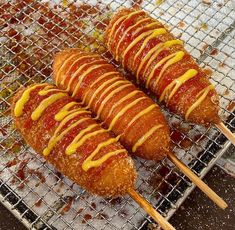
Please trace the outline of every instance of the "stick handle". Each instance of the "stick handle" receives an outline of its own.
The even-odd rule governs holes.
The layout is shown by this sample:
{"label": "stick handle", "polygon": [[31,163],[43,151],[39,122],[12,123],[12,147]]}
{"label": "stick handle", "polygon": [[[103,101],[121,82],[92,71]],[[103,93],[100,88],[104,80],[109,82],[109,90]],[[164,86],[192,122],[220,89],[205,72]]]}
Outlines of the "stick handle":
{"label": "stick handle", "polygon": [[154,209],[150,203],[141,196],[132,188],[131,187],[128,191],[128,193],[133,199],[134,200],[151,216],[164,230],[175,230],[175,228],[163,217]]}
{"label": "stick handle", "polygon": [[214,125],[222,132],[220,133],[222,133],[230,140],[233,145],[235,145],[235,135],[224,125],[225,124],[221,122],[217,124]]}
{"label": "stick handle", "polygon": [[217,204],[220,208],[225,209],[227,206],[226,202],[220,197],[206,184],[194,173],[184,164],[176,157],[173,153],[169,152],[168,156],[171,161],[187,176],[190,180],[206,194],[213,202]]}

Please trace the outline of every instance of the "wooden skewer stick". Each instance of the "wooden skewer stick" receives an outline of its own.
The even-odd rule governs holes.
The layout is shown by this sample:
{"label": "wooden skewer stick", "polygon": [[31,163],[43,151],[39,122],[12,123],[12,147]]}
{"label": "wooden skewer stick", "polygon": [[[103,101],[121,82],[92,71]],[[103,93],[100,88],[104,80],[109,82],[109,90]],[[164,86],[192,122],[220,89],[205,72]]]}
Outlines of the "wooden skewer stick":
{"label": "wooden skewer stick", "polygon": [[150,203],[137,193],[134,189],[130,188],[128,191],[128,194],[144,209],[159,225],[165,230],[175,230],[175,228],[163,217],[154,209]]}
{"label": "wooden skewer stick", "polygon": [[226,202],[220,197],[206,184],[194,173],[184,164],[172,153],[170,151],[168,154],[169,159],[187,176],[190,180],[206,194],[209,198],[221,208],[224,209],[228,206]]}
{"label": "wooden skewer stick", "polygon": [[233,145],[235,145],[235,136],[222,122],[214,125],[230,140]]}

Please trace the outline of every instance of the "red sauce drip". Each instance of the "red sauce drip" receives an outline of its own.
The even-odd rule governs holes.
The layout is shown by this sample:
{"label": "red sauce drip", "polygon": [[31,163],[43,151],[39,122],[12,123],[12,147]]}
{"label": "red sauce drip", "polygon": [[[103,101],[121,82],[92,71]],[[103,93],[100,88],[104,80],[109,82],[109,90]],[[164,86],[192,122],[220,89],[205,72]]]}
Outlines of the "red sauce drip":
{"label": "red sauce drip", "polygon": [[[21,72],[23,76],[26,76],[34,82],[39,82],[50,76],[51,72],[51,65],[47,65],[52,61],[55,51],[55,46],[60,50],[67,48],[68,44],[73,44],[79,45],[88,44],[94,42],[94,38],[84,34],[80,31],[88,26],[84,23],[83,18],[89,15],[100,15],[101,11],[98,3],[94,6],[86,4],[83,4],[78,7],[73,3],[69,4],[65,11],[62,5],[55,5],[54,8],[49,7],[48,3],[35,2],[34,0],[32,5],[29,0],[23,0],[15,3],[14,5],[9,3],[0,3],[0,14],[2,15],[0,23],[0,27],[10,27],[5,31],[11,39],[9,43],[8,40],[5,45],[14,53],[13,58],[13,64],[18,66],[19,71]],[[26,35],[19,33],[18,26],[19,23],[23,23],[27,26],[33,26],[37,24],[41,27],[32,32],[34,34]],[[95,27],[101,30],[104,30],[108,22],[106,19],[101,22],[93,23]],[[59,12],[64,11],[65,15],[61,16]],[[77,37],[81,37],[79,44],[78,44]],[[106,6],[107,10],[109,10],[109,6]],[[29,3],[31,7],[27,7]],[[5,9],[9,9],[7,13]],[[36,17],[39,13],[40,17]],[[10,26],[14,23],[14,27]],[[15,42],[20,42],[20,45]],[[30,51],[28,48],[30,45]],[[39,45],[42,48],[38,48]]]}
{"label": "red sauce drip", "polygon": [[176,173],[172,172],[167,178],[167,181],[172,185],[176,185],[177,182],[179,178],[178,177]]}
{"label": "red sauce drip", "polygon": [[3,136],[7,135],[7,130],[5,128],[7,127],[5,126],[1,127],[0,128],[0,132]]}
{"label": "red sauce drip", "polygon": [[182,145],[182,148],[187,149],[191,146],[192,146],[193,143],[192,143],[190,139],[186,138],[182,140],[180,144],[181,147]]}
{"label": "red sauce drip", "polygon": [[91,205],[93,209],[96,209],[96,205],[93,201],[91,204]]}
{"label": "red sauce drip", "polygon": [[167,167],[163,166],[162,166],[158,172],[160,176],[161,175],[163,177],[165,177],[170,171]]}
{"label": "red sauce drip", "polygon": [[77,212],[77,214],[80,214],[83,210],[83,208],[80,208]]}
{"label": "red sauce drip", "polygon": [[105,30],[108,25],[110,20],[109,19],[105,19],[101,21],[97,21],[93,24],[95,25],[97,29],[104,30]]}
{"label": "red sauce drip", "polygon": [[87,213],[87,215],[86,213],[83,217],[82,223],[86,223],[87,222],[91,219],[92,219],[92,216],[91,215]]}
{"label": "red sauce drip", "polygon": [[177,130],[173,130],[171,134],[171,138],[174,142],[179,143],[183,138],[183,137],[182,133]]}
{"label": "red sauce drip", "polygon": [[128,211],[124,209],[123,208],[120,212],[119,210],[119,215],[126,217],[128,215]]}
{"label": "red sauce drip", "polygon": [[10,168],[11,167],[15,165],[19,162],[19,159],[17,157],[15,158],[14,159],[9,161],[9,162],[6,163],[6,167]]}
{"label": "red sauce drip", "polygon": [[16,180],[16,178],[14,176],[10,182],[11,184],[15,184]]}
{"label": "red sauce drip", "polygon": [[55,175],[56,180],[59,180],[63,178],[63,175],[59,172],[58,171],[55,173],[56,177]]}
{"label": "red sauce drip", "polygon": [[[159,171],[159,172],[154,173],[154,175],[150,178],[149,182],[150,184],[153,188],[157,188],[157,190],[163,194],[167,194],[171,189],[172,188],[168,185],[170,184],[173,185],[173,186],[177,184],[178,180],[178,177],[176,173],[172,172],[168,175],[169,171],[170,173],[169,169],[164,166],[162,166],[162,167]],[[163,181],[163,179],[164,177],[166,181],[167,179],[167,182]],[[159,196],[159,194],[157,194],[156,197],[157,199]]]}
{"label": "red sauce drip", "polygon": [[67,203],[62,210],[61,213],[63,215],[70,210],[73,202],[75,198],[73,197],[69,197]]}
{"label": "red sauce drip", "polygon": [[217,55],[218,53],[218,49],[214,48],[214,50],[213,48],[210,54],[213,55]]}
{"label": "red sauce drip", "polygon": [[149,184],[154,188],[158,187],[160,183],[161,183],[163,178],[158,174],[158,172],[154,173],[153,175],[149,180]]}
{"label": "red sauce drip", "polygon": [[46,180],[45,177],[40,171],[32,169],[30,169],[29,168],[28,173],[32,175],[36,175],[39,179],[40,181],[34,186],[37,187],[41,184],[44,183],[45,183]]}
{"label": "red sauce drip", "polygon": [[29,182],[27,181],[29,180],[25,180],[23,184],[22,182],[18,187],[18,189],[22,190],[25,186],[25,183]]}
{"label": "red sauce drip", "polygon": [[175,123],[177,124],[172,124],[172,125],[175,129],[171,131],[171,138],[175,143],[179,143],[182,148],[186,149],[190,147],[193,143],[192,142],[189,138],[184,135],[185,134],[189,131],[188,129],[181,127],[179,124]]}
{"label": "red sauce drip", "polygon": [[26,159],[26,160],[21,161],[19,165],[18,172],[17,170],[16,175],[20,180],[24,180],[25,178],[25,168],[29,160],[30,159]]}
{"label": "red sauce drip", "polygon": [[115,205],[120,204],[122,199],[119,197],[117,198],[112,199],[109,201],[111,205]]}
{"label": "red sauce drip", "polygon": [[13,66],[9,65],[6,66],[5,67],[4,65],[3,70],[7,73],[11,72],[14,68]]}
{"label": "red sauce drip", "polygon": [[9,37],[13,37],[18,33],[15,29],[11,28],[12,29],[9,29],[7,33]]}
{"label": "red sauce drip", "polygon": [[37,207],[40,207],[42,204],[42,199],[41,199],[39,200],[35,203],[36,208]]}

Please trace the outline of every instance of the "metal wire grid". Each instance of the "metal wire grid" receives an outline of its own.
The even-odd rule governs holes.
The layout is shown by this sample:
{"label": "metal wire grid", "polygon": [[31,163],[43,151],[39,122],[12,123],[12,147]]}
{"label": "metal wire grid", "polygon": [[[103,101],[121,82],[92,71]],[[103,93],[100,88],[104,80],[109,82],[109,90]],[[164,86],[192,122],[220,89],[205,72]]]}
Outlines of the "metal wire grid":
{"label": "metal wire grid", "polygon": [[[13,9],[16,3],[10,0],[8,7],[1,6],[1,46],[0,46],[2,70],[1,98],[0,105],[2,135],[0,141],[1,155],[2,161],[0,165],[0,196],[10,209],[19,211],[17,215],[22,220],[28,219],[27,226],[39,229],[47,228],[74,229],[78,226],[82,229],[140,229],[150,222],[143,211],[127,197],[114,201],[91,196],[70,181],[60,176],[41,158],[25,145],[23,141],[13,128],[11,119],[9,115],[10,99],[20,85],[27,85],[33,82],[46,81],[50,80],[51,64],[54,53],[63,48],[79,46],[90,47],[106,57],[107,53],[100,37],[103,29],[97,29],[93,22],[98,20],[104,25],[103,16],[109,16],[108,12],[112,11],[122,6],[130,6],[130,2],[124,1],[102,1],[95,13],[90,11],[92,8],[79,8],[87,16],[79,15],[71,20],[69,12],[70,6],[74,3],[64,2],[62,8],[55,8],[51,2],[45,9],[50,9],[45,21],[41,25],[38,20],[42,16],[46,15],[44,6],[38,9],[34,8],[40,3],[36,1],[23,4],[19,11]],[[202,66],[210,66],[221,79],[213,78],[214,83],[221,94],[222,107],[221,114],[224,121],[229,117],[227,124],[234,129],[234,116],[227,106],[232,100],[235,90],[230,81],[234,75],[234,45],[234,28],[231,2],[224,2],[222,7],[218,6],[221,2],[214,3],[209,6],[181,0],[183,1],[168,1],[158,7],[154,2],[145,1],[140,5],[155,17],[161,16],[161,20],[174,27],[173,34],[182,34],[182,39],[186,41],[187,48]],[[137,185],[138,190],[157,207],[163,215],[169,218],[193,188],[186,178],[165,159],[159,164],[138,159],[136,163],[139,174]],[[217,133],[213,127],[203,128],[186,124],[178,117],[166,112],[172,126],[173,135],[176,122],[181,131],[192,127],[187,133],[180,131],[181,139],[175,141],[174,149],[179,155],[198,175],[203,176],[228,146],[221,134]],[[7,167],[7,163],[16,157],[14,153],[15,147],[19,161],[15,166]],[[182,146],[185,141],[195,142],[190,147],[182,150]],[[81,21],[86,23],[85,28],[75,27],[74,23]],[[11,27],[18,31],[13,37],[7,31]],[[20,163],[26,175],[24,179],[19,173]],[[211,53],[215,48],[219,50],[219,55],[211,57]],[[205,31],[199,26],[206,21],[208,27]],[[181,20],[186,24],[183,28],[176,27]],[[199,44],[206,44],[210,44],[203,51]],[[27,33],[16,42],[16,36]],[[224,94],[223,89],[229,89],[230,94]],[[52,31],[52,38],[44,35]],[[71,28],[74,29],[69,34],[65,33]],[[216,14],[221,14],[216,22]],[[10,13],[11,18],[3,17]],[[25,37],[28,44],[24,47]],[[15,194],[19,199],[11,198]],[[92,38],[87,39],[87,35],[92,35]],[[195,141],[194,136],[201,136]],[[226,67],[221,68],[222,61]],[[93,1],[86,3],[94,5]],[[28,158],[28,163],[22,164]],[[12,178],[17,181],[12,184]],[[21,58],[15,59],[16,54]],[[54,28],[59,28],[55,33]],[[26,208],[22,208],[22,202]],[[108,3],[110,8],[106,9]]]}

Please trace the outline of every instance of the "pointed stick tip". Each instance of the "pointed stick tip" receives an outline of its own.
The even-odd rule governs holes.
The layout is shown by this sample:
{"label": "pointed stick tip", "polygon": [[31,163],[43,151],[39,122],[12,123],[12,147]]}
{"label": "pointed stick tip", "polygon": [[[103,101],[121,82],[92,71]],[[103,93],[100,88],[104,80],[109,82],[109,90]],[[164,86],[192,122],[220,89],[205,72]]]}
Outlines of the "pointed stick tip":
{"label": "pointed stick tip", "polygon": [[203,192],[216,204],[222,209],[224,209],[228,206],[226,202],[219,196],[205,183],[193,172],[183,163],[176,157],[174,153],[170,152],[168,154],[169,159],[182,171],[182,172]]}

